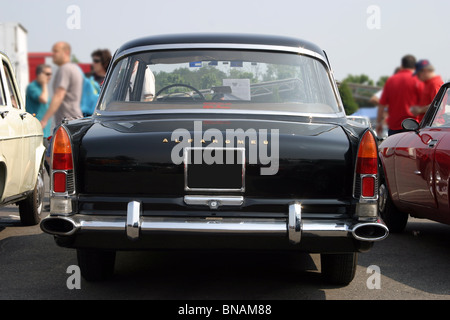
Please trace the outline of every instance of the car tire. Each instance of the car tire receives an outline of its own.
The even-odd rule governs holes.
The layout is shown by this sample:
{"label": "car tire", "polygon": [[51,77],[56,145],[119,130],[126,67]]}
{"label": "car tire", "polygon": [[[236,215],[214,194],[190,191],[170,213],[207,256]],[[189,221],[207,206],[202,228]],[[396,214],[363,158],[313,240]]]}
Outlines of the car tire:
{"label": "car tire", "polygon": [[335,285],[348,285],[354,278],[356,272],[357,262],[357,258],[358,256],[356,252],[352,253],[328,254],[320,254],[321,266],[321,271],[322,275],[328,283]]}
{"label": "car tire", "polygon": [[381,217],[385,223],[391,233],[399,233],[403,232],[407,224],[408,218],[408,214],[400,211],[394,204],[392,200],[389,192],[384,182],[380,186],[379,190],[380,198],[379,209],[379,213]]}
{"label": "car tire", "polygon": [[19,202],[18,202],[20,218],[22,224],[28,226],[37,225],[41,221],[44,205],[45,188],[44,181],[44,173],[43,166],[41,166],[38,173],[35,186],[33,190],[27,197],[27,198]]}
{"label": "car tire", "polygon": [[91,249],[77,249],[77,253],[78,265],[80,268],[81,274],[85,280],[94,282],[95,281],[100,281],[105,280],[109,278],[113,275],[115,262],[116,252],[114,251],[90,250]]}

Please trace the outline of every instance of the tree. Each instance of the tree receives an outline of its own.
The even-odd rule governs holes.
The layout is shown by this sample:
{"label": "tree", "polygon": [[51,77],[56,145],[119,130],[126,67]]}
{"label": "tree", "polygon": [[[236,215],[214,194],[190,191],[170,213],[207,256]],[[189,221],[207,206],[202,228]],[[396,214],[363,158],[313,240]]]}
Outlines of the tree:
{"label": "tree", "polygon": [[376,83],[377,86],[380,87],[384,87],[384,85],[389,77],[390,76],[381,76],[377,82]]}
{"label": "tree", "polygon": [[79,63],[79,59],[73,54],[71,58],[71,62],[75,63]]}
{"label": "tree", "polygon": [[370,100],[374,93],[378,91],[380,86],[379,84],[382,78],[377,82],[377,86],[374,85],[374,81],[364,74],[358,75],[348,75],[342,82],[348,84],[352,93],[355,102],[358,106],[368,106]]}
{"label": "tree", "polygon": [[364,74],[360,74],[362,75],[349,75],[345,78],[343,82],[353,83],[367,85],[373,86],[374,85],[374,81]]}
{"label": "tree", "polygon": [[359,107],[357,103],[356,103],[354,99],[351,91],[347,83],[346,82],[342,82],[339,86],[339,90],[346,114],[350,115],[357,111]]}
{"label": "tree", "polygon": [[221,81],[218,78],[216,74],[210,73],[212,74],[206,74],[201,77],[201,88],[210,88],[215,86],[219,86],[221,85]]}

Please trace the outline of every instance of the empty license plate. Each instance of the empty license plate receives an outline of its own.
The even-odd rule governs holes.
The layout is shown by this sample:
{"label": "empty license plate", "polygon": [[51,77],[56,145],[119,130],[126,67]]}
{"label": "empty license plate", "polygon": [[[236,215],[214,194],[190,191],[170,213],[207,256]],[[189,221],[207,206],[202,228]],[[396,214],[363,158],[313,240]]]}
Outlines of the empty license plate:
{"label": "empty license plate", "polygon": [[212,191],[244,191],[245,163],[245,148],[185,148],[184,152],[185,176],[185,190]]}

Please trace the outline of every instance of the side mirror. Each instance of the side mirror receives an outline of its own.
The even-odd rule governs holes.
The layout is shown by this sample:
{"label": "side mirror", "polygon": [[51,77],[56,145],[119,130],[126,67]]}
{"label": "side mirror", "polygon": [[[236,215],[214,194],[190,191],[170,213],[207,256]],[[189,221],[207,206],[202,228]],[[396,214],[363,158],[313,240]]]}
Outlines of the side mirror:
{"label": "side mirror", "polygon": [[419,124],[415,119],[407,118],[409,119],[405,119],[402,123],[402,128],[408,131],[413,131],[417,132],[419,128],[420,125]]}

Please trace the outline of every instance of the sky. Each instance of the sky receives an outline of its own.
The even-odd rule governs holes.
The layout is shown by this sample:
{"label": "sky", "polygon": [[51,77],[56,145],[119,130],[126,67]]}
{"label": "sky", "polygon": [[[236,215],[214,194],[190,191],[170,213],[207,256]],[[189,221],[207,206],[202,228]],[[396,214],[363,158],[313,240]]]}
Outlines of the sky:
{"label": "sky", "polygon": [[418,59],[429,59],[445,82],[450,80],[450,33],[446,31],[450,14],[450,0],[296,0],[228,0],[224,1],[204,0],[146,0],[1,0],[0,22],[19,22],[28,32],[28,52],[50,52],[53,44],[63,39],[71,44],[73,53],[81,62],[91,62],[90,54],[98,48],[108,48],[112,53],[124,43],[130,40],[144,36],[163,34],[209,32],[252,33],[291,36],[314,42],[327,52],[337,81],[342,80],[348,75],[366,74],[376,82],[381,76],[391,75],[404,55],[412,54]]}

